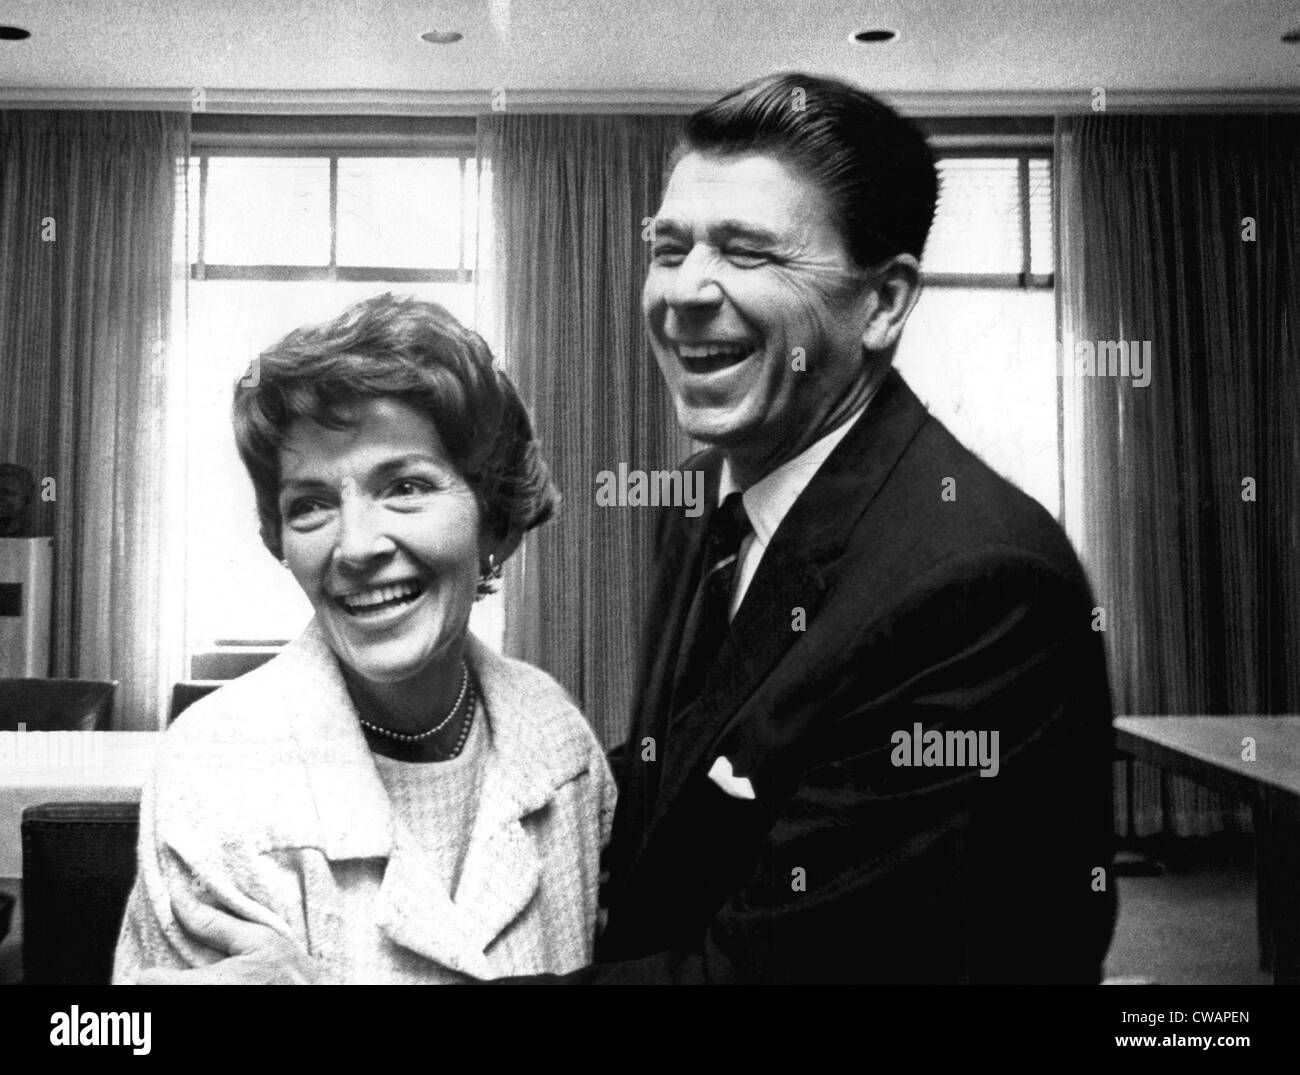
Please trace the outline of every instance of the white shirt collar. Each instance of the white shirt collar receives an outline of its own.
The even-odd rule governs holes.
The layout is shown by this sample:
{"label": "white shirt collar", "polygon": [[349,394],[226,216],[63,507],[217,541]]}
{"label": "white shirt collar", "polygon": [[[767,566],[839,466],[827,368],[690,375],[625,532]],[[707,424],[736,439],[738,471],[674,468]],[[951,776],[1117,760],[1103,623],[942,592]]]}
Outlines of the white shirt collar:
{"label": "white shirt collar", "polygon": [[[787,461],[742,492],[742,502],[754,529],[754,536],[759,545],[766,547],[780,524],[819,468],[862,416],[874,395],[874,390],[866,401],[846,420],[795,457]],[[739,488],[733,476],[729,461],[724,457],[719,480],[718,502]]]}

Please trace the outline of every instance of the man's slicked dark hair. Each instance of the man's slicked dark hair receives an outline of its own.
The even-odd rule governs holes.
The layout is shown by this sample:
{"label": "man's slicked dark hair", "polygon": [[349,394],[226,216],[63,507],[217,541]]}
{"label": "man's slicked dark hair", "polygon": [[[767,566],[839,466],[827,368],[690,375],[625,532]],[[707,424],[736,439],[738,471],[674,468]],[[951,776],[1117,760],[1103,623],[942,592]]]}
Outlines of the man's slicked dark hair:
{"label": "man's slicked dark hair", "polygon": [[773,156],[817,184],[826,195],[831,218],[843,235],[847,251],[860,268],[867,268],[902,252],[920,258],[935,213],[937,178],[934,155],[921,129],[874,96],[845,82],[796,72],[767,76],[751,82],[690,115],[669,167],[691,152],[724,156],[757,153]]}

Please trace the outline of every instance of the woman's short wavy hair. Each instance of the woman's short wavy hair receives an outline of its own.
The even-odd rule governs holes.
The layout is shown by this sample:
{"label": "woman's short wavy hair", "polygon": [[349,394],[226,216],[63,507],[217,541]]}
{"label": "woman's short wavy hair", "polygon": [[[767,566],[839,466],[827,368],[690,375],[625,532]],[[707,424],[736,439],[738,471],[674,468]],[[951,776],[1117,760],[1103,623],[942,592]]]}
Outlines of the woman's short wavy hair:
{"label": "woman's short wavy hair", "polygon": [[543,461],[527,410],[506,374],[496,368],[486,342],[438,304],[386,294],[356,303],[331,322],[297,329],[260,356],[250,376],[244,377],[234,390],[233,419],[236,444],[254,486],[262,541],[278,560],[283,554],[279,505],[280,453],[292,422],[303,417],[331,429],[345,428],[347,407],[362,401],[391,396],[415,408],[432,420],[452,463],[476,494],[488,539],[503,542],[547,521],[559,505],[559,494]]}

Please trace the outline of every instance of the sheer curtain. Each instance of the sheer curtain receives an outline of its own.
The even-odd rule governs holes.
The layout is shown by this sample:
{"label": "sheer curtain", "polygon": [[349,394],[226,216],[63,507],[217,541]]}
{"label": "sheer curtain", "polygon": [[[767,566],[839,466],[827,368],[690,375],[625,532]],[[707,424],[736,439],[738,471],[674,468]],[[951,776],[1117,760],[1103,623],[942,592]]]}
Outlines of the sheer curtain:
{"label": "sheer curtain", "polygon": [[[1150,341],[1150,383],[1136,388],[1133,376],[1067,376],[1062,380],[1066,521],[1108,615],[1106,633],[1117,712],[1135,714],[1271,714],[1300,710],[1300,289],[1300,116],[1106,116],[1061,119],[1057,134],[1062,354],[1068,372],[1077,345]],[[1161,780],[1152,769],[1135,765],[1133,825],[1139,836],[1167,827],[1179,834],[1203,834],[1245,820],[1245,812],[1180,779]]]}
{"label": "sheer curtain", "polygon": [[479,158],[492,174],[492,253],[485,258],[494,276],[496,329],[487,331],[528,404],[564,502],[556,519],[533,533],[507,567],[506,651],[545,668],[570,690],[607,745],[626,734],[652,555],[652,509],[595,505],[596,476],[601,470],[669,468],[688,454],[641,325],[640,292],[650,253],[642,237],[645,222],[659,207],[664,163],[680,122],[669,117],[514,115],[484,116],[479,125]]}
{"label": "sheer curtain", "polygon": [[166,429],[175,255],[175,198],[188,153],[188,115],[155,113],[0,111],[0,456],[31,468],[53,496],[37,503],[36,530],[55,538],[52,674],[61,676],[120,680],[114,727],[132,729],[160,727],[164,694],[180,673],[180,630],[172,602],[179,591],[171,571],[173,546],[165,529],[175,518]]}

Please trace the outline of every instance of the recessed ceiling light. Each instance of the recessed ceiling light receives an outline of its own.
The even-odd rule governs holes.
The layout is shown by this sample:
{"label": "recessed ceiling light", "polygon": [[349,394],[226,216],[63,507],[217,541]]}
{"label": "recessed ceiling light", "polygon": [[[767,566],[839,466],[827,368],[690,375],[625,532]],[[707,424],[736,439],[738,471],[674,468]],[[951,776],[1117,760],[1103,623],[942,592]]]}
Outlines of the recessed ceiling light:
{"label": "recessed ceiling light", "polygon": [[1296,28],[1283,34],[1281,38],[1282,42],[1287,43],[1296,44],[1300,43],[1300,28]]}
{"label": "recessed ceiling light", "polygon": [[884,29],[863,30],[852,35],[852,40],[859,43],[885,43],[895,41],[898,37],[898,33],[892,30]]}
{"label": "recessed ceiling light", "polygon": [[452,30],[433,30],[421,34],[421,39],[428,43],[437,44],[449,44],[461,41],[463,37],[462,33]]}
{"label": "recessed ceiling light", "polygon": [[26,39],[31,37],[30,32],[16,26],[5,26],[0,26],[0,40],[17,41]]}

